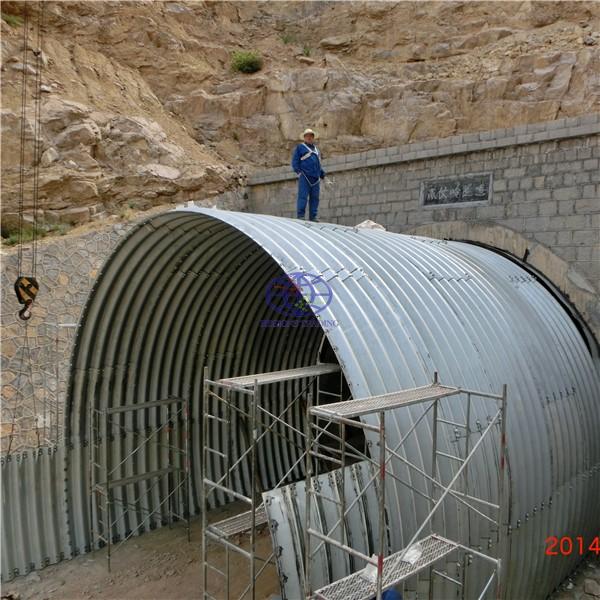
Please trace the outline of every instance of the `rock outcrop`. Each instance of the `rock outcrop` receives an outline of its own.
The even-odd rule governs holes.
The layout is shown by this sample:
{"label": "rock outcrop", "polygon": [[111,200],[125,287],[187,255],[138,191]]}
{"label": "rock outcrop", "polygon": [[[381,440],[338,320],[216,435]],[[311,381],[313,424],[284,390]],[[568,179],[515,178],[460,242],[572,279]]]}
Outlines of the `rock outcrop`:
{"label": "rock outcrop", "polygon": [[[210,197],[235,186],[248,169],[285,163],[300,131],[307,125],[318,130],[324,155],[547,120],[600,110],[600,3],[594,2],[342,2],[45,2],[41,126],[37,132],[33,123],[34,34],[24,62],[21,25],[2,22],[2,212],[14,214],[18,200],[21,79],[28,73],[26,177],[29,184],[35,134],[41,143],[40,207],[51,218],[81,221],[87,208],[88,219],[99,218],[126,205],[133,209]],[[230,71],[231,51],[250,48],[262,53],[264,68],[251,76]],[[23,16],[24,3],[5,1],[2,13]],[[36,20],[40,3],[27,3],[33,24]],[[26,209],[32,209],[27,190]]]}

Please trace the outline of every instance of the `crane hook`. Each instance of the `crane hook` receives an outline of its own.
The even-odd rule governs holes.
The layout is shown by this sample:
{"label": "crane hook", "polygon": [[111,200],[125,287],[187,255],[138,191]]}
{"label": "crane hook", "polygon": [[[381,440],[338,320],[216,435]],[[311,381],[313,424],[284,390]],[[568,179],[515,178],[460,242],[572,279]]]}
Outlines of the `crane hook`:
{"label": "crane hook", "polygon": [[32,315],[31,311],[33,303],[39,290],[39,285],[37,281],[34,277],[19,276],[15,282],[14,287],[17,298],[20,304],[25,306],[17,313],[22,320],[29,320]]}

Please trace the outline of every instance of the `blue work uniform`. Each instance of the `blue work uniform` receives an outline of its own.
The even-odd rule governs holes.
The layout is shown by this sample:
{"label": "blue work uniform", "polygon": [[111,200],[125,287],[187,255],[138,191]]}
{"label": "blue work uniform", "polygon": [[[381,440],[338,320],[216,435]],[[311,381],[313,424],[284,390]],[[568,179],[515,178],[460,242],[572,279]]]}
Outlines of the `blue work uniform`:
{"label": "blue work uniform", "polygon": [[294,151],[291,164],[292,168],[298,175],[297,213],[297,217],[301,219],[305,218],[307,199],[309,203],[309,219],[312,221],[316,220],[319,202],[320,180],[325,177],[325,173],[321,167],[321,158],[320,153],[314,144],[309,144],[304,142],[297,145]]}

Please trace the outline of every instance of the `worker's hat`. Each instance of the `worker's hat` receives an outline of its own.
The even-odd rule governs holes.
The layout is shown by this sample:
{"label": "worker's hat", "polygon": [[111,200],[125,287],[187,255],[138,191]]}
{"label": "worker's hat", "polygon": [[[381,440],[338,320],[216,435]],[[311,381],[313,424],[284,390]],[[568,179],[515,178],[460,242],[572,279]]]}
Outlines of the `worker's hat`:
{"label": "worker's hat", "polygon": [[311,134],[316,137],[316,135],[314,131],[312,129],[308,128],[304,130],[302,134],[302,138],[308,134]]}

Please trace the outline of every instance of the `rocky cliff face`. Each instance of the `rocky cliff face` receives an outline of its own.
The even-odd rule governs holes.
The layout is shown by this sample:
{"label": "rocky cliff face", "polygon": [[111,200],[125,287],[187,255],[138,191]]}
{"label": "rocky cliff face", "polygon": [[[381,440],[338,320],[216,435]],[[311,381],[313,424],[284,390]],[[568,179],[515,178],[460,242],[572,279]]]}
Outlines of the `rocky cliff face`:
{"label": "rocky cliff face", "polygon": [[[303,127],[317,128],[325,156],[453,134],[548,120],[600,110],[600,3],[594,2],[137,2],[45,2],[42,83],[40,201],[43,220],[79,223],[127,208],[135,210],[184,200],[209,198],[238,184],[247,169],[285,163]],[[18,198],[21,79],[25,67],[30,81],[26,133],[31,146],[33,138],[34,27],[39,13],[39,3],[26,2],[32,27],[27,68],[23,63],[22,23],[12,17],[2,22],[2,205],[6,223],[10,224]],[[255,49],[264,57],[263,70],[251,75],[231,72],[231,51]],[[3,15],[23,16],[23,2],[2,2]],[[30,210],[29,192],[24,201]]]}

